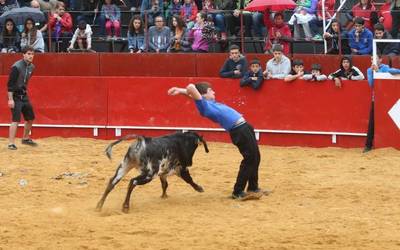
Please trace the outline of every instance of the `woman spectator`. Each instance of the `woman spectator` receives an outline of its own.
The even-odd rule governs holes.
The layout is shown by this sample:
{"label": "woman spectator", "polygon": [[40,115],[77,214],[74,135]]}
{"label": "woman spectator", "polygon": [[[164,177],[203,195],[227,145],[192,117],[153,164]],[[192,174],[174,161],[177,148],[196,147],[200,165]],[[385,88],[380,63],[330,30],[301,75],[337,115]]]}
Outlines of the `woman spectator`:
{"label": "woman spectator", "polygon": [[112,37],[112,27],[114,30],[114,38],[119,37],[121,36],[121,32],[120,19],[121,15],[120,10],[116,5],[112,3],[112,0],[105,0],[105,3],[103,4],[101,12],[106,21],[105,26],[108,40]]}
{"label": "woman spectator", "polygon": [[[335,19],[333,19],[329,28],[324,34],[323,37],[329,41],[330,41],[330,47],[328,50],[327,54],[339,54],[339,49],[341,46],[341,52],[344,54],[351,54],[351,52],[350,48],[348,44],[349,40],[348,37],[348,33],[344,30],[342,30],[339,21]],[[340,37],[340,42],[339,39],[339,35]]]}
{"label": "woman spectator", "polygon": [[189,41],[193,41],[192,45],[191,47],[194,52],[208,52],[209,48],[209,41],[206,36],[204,32],[206,24],[206,20],[207,16],[204,12],[199,12],[196,17],[196,23],[192,30],[190,32],[189,37]]}
{"label": "woman spectator", "polygon": [[368,28],[371,31],[373,31],[373,27],[375,23],[376,24],[378,20],[377,19],[378,17],[375,6],[373,5],[372,0],[360,0],[358,4],[357,4],[352,8],[353,18],[353,22],[355,17],[360,17],[364,19],[364,27]]}
{"label": "woman spectator", "polygon": [[57,49],[57,51],[66,51],[67,48],[70,40],[72,36],[72,33],[73,23],[71,15],[69,13],[65,12],[65,7],[64,3],[60,2],[59,2],[53,15],[50,15],[48,23],[48,27],[50,30],[52,34],[53,41],[60,42],[61,42],[60,46]]}
{"label": "woman spectator", "polygon": [[145,37],[143,21],[139,15],[134,15],[131,19],[128,26],[128,30],[127,34],[128,40],[128,48],[130,53],[140,53],[144,51],[145,51]]}
{"label": "woman spectator", "polygon": [[93,33],[90,25],[84,20],[80,20],[78,26],[78,28],[76,29],[71,41],[70,44],[69,48],[70,50],[75,48],[75,43],[77,42],[79,50],[91,50],[92,44],[91,42]]}
{"label": "woman spectator", "polygon": [[34,20],[31,18],[27,18],[25,21],[23,33],[22,31],[21,36],[21,48],[28,46],[30,46],[34,48],[35,52],[39,52],[43,53],[45,45],[44,44],[44,40],[41,32],[36,28]]}
{"label": "woman spectator", "polygon": [[169,51],[174,52],[185,52],[190,51],[190,43],[188,39],[188,33],[186,29],[185,24],[181,17],[176,15],[172,17],[171,34],[171,43]]}
{"label": "woman spectator", "polygon": [[11,19],[7,19],[5,23],[5,27],[4,27],[2,32],[0,35],[0,47],[1,53],[15,53],[19,51],[20,49],[20,35],[17,29],[13,20]]}
{"label": "woman spectator", "polygon": [[265,48],[265,52],[268,53],[272,53],[271,49],[274,44],[280,44],[283,48],[283,54],[288,55],[290,51],[290,42],[292,38],[292,35],[289,27],[284,21],[284,17],[282,13],[279,12],[275,14],[274,18],[274,22],[269,28],[268,32],[268,36],[266,40]]}
{"label": "woman spectator", "polygon": [[193,1],[194,0],[184,0],[184,3],[181,8],[180,14],[183,20],[185,21],[187,29],[190,30],[192,29],[195,23],[197,14],[198,13],[198,9],[196,5]]}

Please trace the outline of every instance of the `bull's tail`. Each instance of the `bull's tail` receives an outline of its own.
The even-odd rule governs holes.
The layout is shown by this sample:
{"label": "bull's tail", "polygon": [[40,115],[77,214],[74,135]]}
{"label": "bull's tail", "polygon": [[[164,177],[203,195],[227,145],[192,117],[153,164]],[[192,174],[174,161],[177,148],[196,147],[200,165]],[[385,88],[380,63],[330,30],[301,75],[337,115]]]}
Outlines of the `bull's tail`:
{"label": "bull's tail", "polygon": [[129,134],[131,135],[127,135],[116,141],[109,144],[106,149],[105,152],[108,158],[111,160],[112,156],[112,147],[116,145],[125,140],[134,139],[135,139],[139,137],[141,136],[134,134]]}
{"label": "bull's tail", "polygon": [[207,144],[203,137],[204,136],[199,136],[199,139],[202,143],[204,147],[206,153],[209,153],[208,145]]}

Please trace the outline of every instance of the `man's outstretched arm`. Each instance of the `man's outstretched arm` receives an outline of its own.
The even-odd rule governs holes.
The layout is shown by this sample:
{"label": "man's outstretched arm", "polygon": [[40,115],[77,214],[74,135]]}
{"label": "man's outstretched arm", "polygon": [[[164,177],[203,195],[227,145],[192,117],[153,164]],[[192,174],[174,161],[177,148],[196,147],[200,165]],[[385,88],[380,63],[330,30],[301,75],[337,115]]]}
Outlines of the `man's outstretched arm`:
{"label": "man's outstretched arm", "polygon": [[199,92],[196,88],[194,84],[190,84],[185,88],[173,87],[168,90],[168,95],[174,96],[177,95],[184,95],[195,100],[201,100],[202,98],[201,94]]}

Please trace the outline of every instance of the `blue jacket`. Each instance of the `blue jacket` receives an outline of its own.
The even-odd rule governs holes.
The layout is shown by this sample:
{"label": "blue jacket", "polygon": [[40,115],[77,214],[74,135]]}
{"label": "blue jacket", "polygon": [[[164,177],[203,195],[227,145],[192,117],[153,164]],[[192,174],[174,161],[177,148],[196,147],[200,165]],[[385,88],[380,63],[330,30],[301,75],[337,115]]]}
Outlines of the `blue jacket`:
{"label": "blue jacket", "polygon": [[135,33],[135,31],[132,35],[131,32],[128,31],[127,35],[128,39],[128,49],[139,50],[145,51],[145,40],[144,33]]}
{"label": "blue jacket", "polygon": [[[243,87],[247,85],[249,85],[254,89],[258,89],[261,85],[263,82],[264,78],[262,69],[260,67],[260,70],[256,73],[250,70],[246,72],[240,82],[240,86]],[[257,77],[257,80],[252,80],[251,77]]]}
{"label": "blue jacket", "polygon": [[372,32],[365,28],[361,34],[358,42],[356,41],[355,30],[354,28],[350,31],[349,36],[349,44],[350,48],[359,50],[357,54],[362,55],[368,55],[372,53],[372,44],[373,36]]}
{"label": "blue jacket", "polygon": [[[400,74],[400,69],[392,68],[385,64],[380,64],[379,68],[377,72],[382,73],[399,74]],[[368,82],[371,88],[374,84],[373,71],[371,68],[368,68],[367,73]]]}

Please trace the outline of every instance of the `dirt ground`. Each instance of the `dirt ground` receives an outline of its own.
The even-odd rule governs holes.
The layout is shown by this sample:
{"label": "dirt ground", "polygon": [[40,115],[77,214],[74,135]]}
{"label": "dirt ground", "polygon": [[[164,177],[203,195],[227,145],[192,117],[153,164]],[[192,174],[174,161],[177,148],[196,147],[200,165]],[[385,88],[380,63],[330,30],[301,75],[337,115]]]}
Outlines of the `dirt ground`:
{"label": "dirt ground", "polygon": [[[102,212],[95,212],[95,206],[122,155],[126,152],[128,142],[114,147],[114,159],[111,163],[103,153],[108,141],[76,138],[72,139],[50,138],[39,140],[40,146],[34,149],[19,144],[17,152],[6,149],[7,140],[0,137],[0,189],[0,249],[210,249],[400,249],[400,151],[392,149],[381,149],[362,154],[360,149],[280,147],[261,146],[260,187],[272,189],[273,193],[256,201],[235,201],[229,198],[241,157],[233,145],[221,143],[209,143],[210,153],[206,154],[202,148],[197,149],[191,171],[193,179],[205,189],[205,193],[198,193],[176,176],[169,177],[168,199],[160,199],[161,189],[159,179],[133,190],[130,214],[124,214],[121,210],[128,183],[128,177],[120,182],[107,199]],[[132,171],[127,177],[135,176],[136,172]]]}

